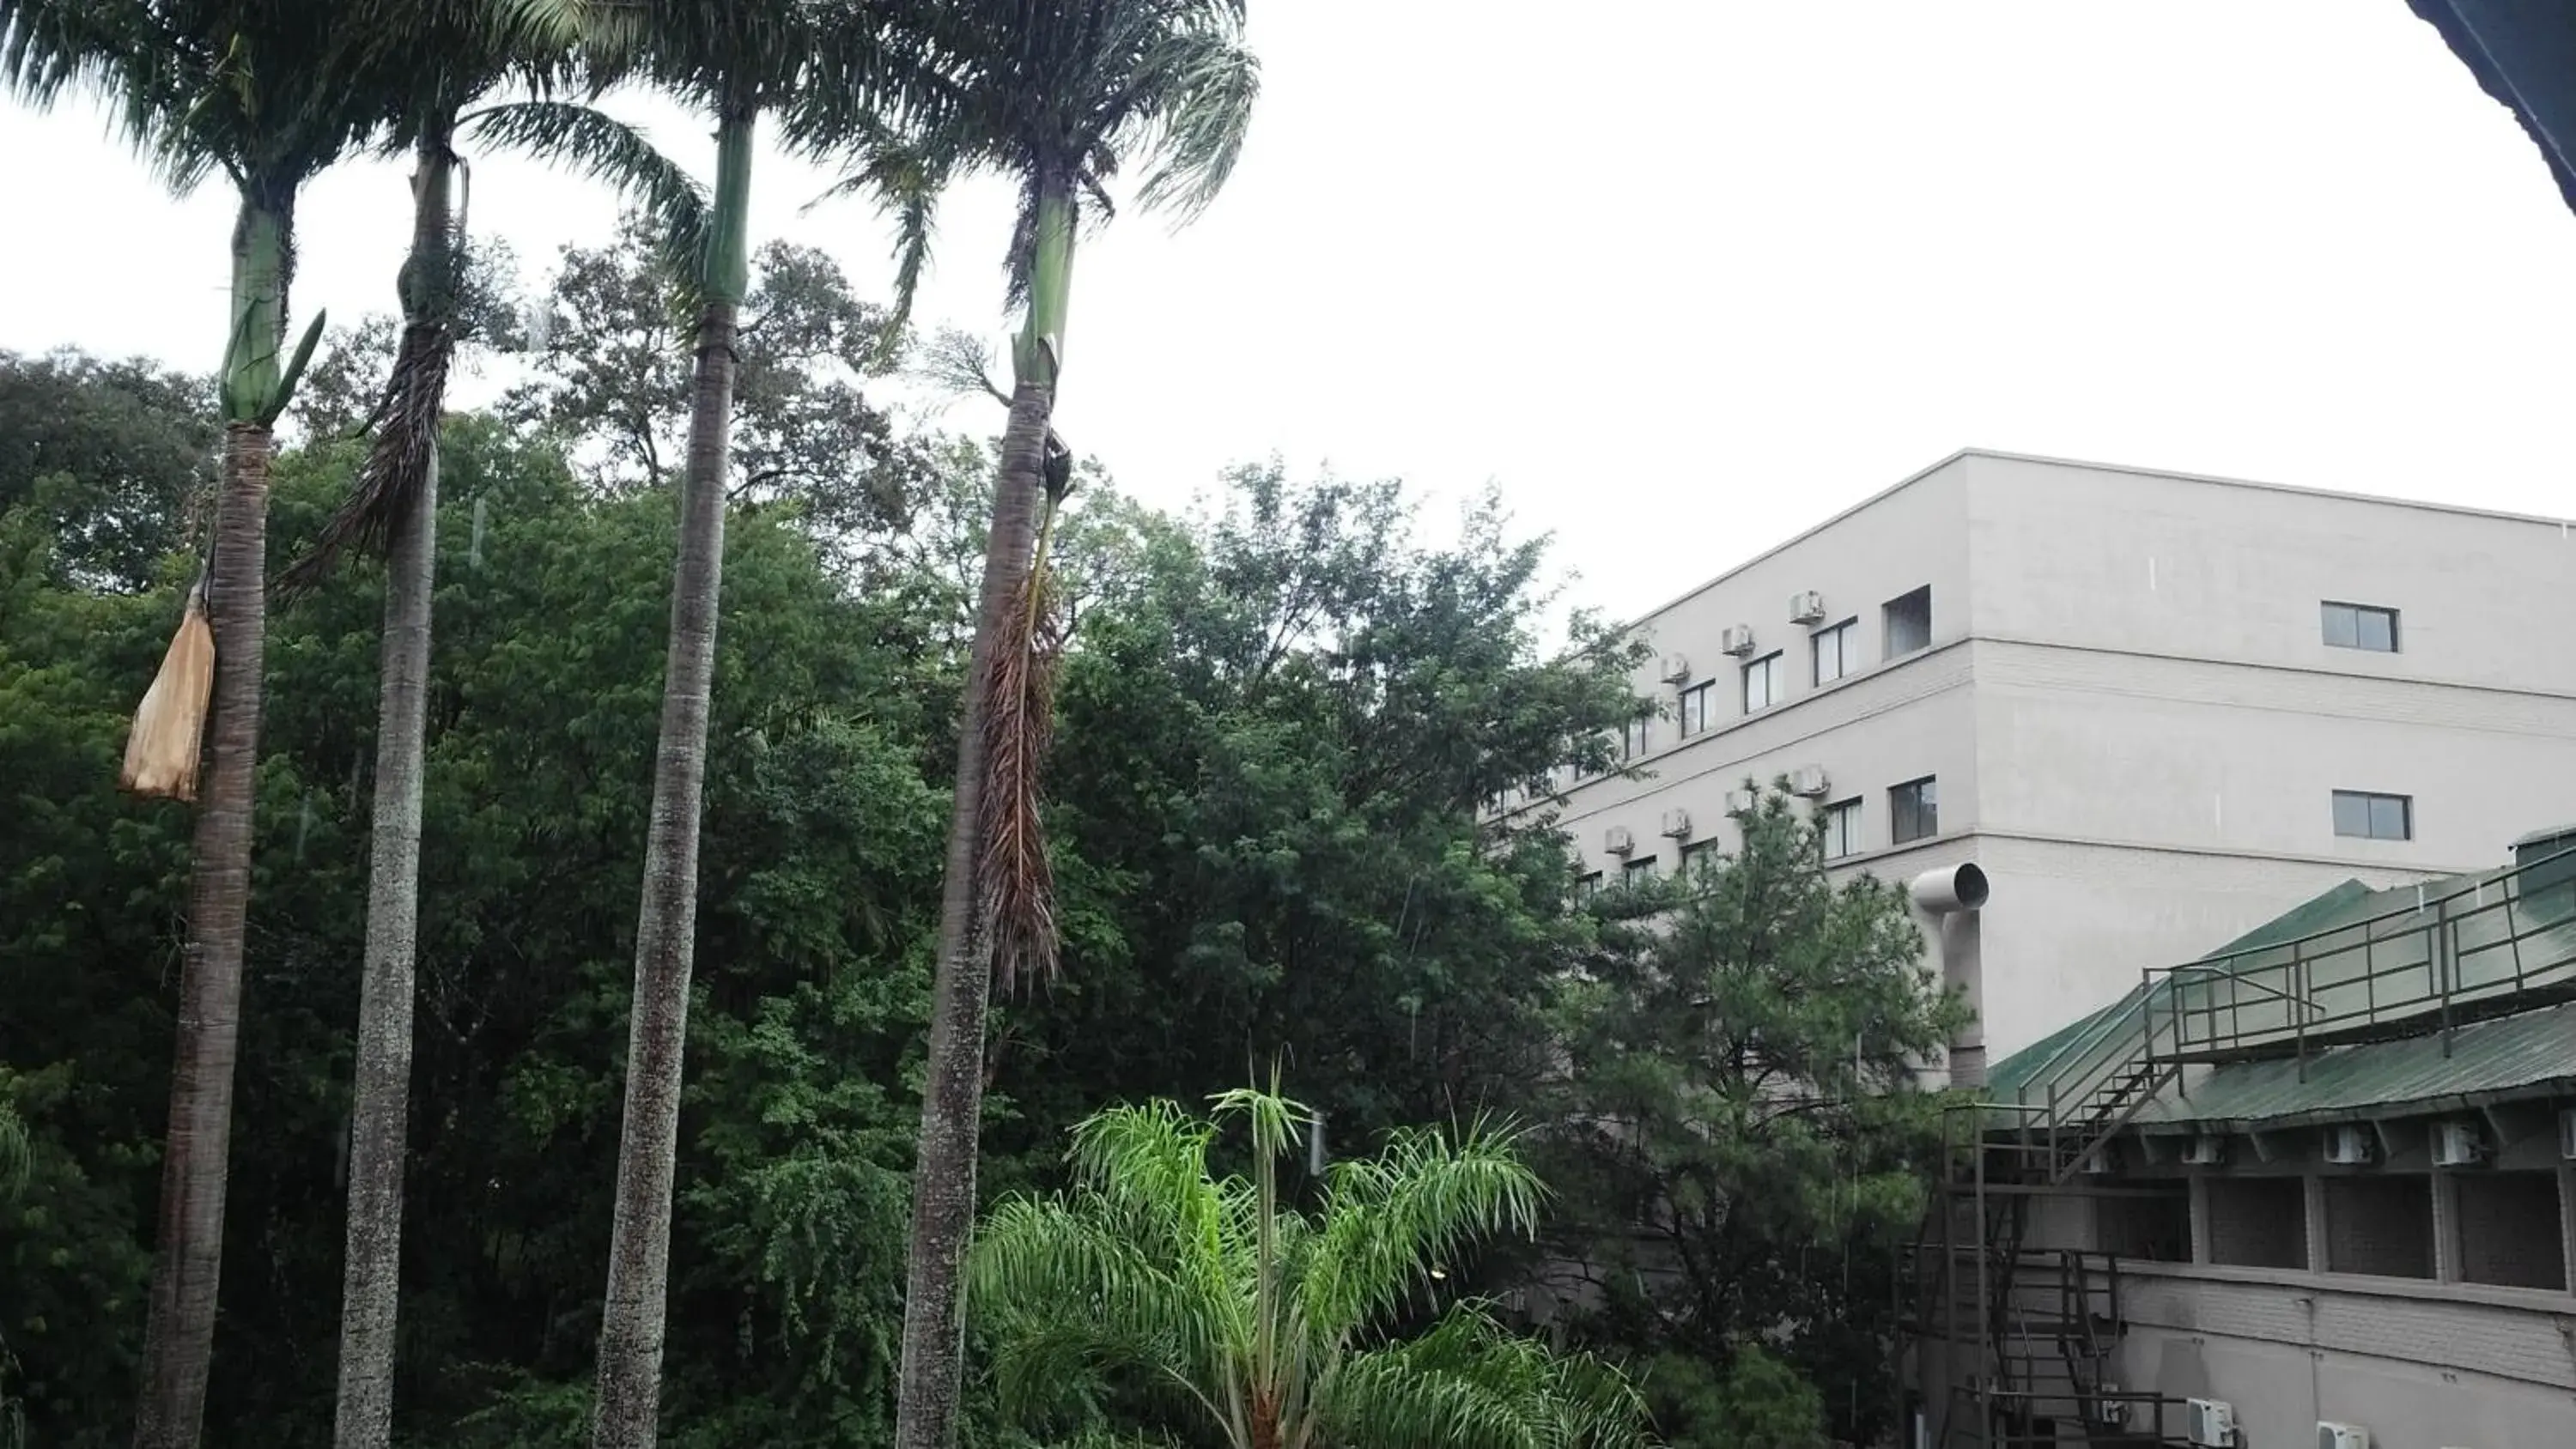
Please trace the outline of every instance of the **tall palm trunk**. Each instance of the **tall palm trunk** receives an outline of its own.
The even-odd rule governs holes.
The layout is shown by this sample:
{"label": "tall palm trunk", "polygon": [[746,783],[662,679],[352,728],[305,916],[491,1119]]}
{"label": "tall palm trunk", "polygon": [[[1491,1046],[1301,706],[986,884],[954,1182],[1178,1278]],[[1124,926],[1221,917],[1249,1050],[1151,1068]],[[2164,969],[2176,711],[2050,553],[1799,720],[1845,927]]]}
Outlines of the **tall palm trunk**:
{"label": "tall palm trunk", "polygon": [[954,1438],[963,1356],[962,1271],[976,1212],[979,1130],[991,970],[977,869],[985,767],[985,719],[990,706],[994,645],[1018,599],[1033,557],[1070,268],[1073,228],[1069,190],[1042,193],[1026,323],[1014,349],[1014,390],[1003,442],[963,713],[945,872],[922,1118],[918,1144],[898,1406],[897,1449],[948,1449]]}
{"label": "tall palm trunk", "polygon": [[[427,670],[430,653],[438,473],[435,435],[445,369],[437,365],[398,371],[395,385],[432,394],[399,404],[410,421],[425,419],[430,432],[426,470],[390,529],[384,609],[369,898],[358,1016],[335,1446],[339,1449],[380,1449],[390,1441],[416,951]],[[453,276],[452,157],[445,128],[432,126],[423,133],[415,182],[415,232],[404,291],[410,331],[402,355],[415,359],[448,346]]]}
{"label": "tall palm trunk", "polygon": [[291,200],[244,195],[233,238],[231,312],[234,328],[221,387],[228,421],[208,588],[208,612],[216,649],[177,1016],[173,1077],[135,1441],[139,1449],[192,1449],[198,1441],[208,1380],[220,1267],[251,857],[265,631],[265,530],[273,441],[268,404],[277,388],[292,221]]}
{"label": "tall palm trunk", "polygon": [[754,116],[746,108],[720,117],[718,171],[694,367],[692,411],[674,584],[665,691],[646,853],[613,1233],[599,1355],[593,1441],[597,1449],[646,1449],[655,1442],[666,1311],[668,1251],[697,898],[698,840],[719,604],[738,307],[748,283],[747,203]]}

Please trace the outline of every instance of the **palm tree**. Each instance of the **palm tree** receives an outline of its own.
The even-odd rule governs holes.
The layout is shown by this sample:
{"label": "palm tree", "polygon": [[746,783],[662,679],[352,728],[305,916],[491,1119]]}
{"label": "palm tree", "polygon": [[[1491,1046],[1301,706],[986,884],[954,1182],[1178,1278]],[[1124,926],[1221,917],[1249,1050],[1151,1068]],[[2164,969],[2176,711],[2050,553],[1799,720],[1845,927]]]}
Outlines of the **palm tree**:
{"label": "palm tree", "polygon": [[374,17],[367,39],[406,88],[395,97],[388,145],[414,150],[412,243],[399,280],[405,327],[353,496],[326,526],[313,553],[287,572],[282,582],[299,587],[319,579],[345,547],[384,555],[387,566],[367,920],[355,1054],[336,1444],[382,1447],[390,1438],[417,925],[426,691],[434,579],[439,427],[449,366],[459,338],[458,306],[465,263],[464,219],[454,206],[458,136],[464,126],[542,155],[568,159],[637,193],[672,228],[686,233],[704,209],[695,187],[629,128],[585,107],[538,100],[468,114],[465,109],[516,72],[540,84],[557,80],[594,17],[583,0],[434,0],[390,6]]}
{"label": "palm tree", "polygon": [[623,1123],[594,1412],[594,1444],[604,1449],[650,1446],[655,1439],[666,1306],[668,1250],[697,898],[698,843],[720,587],[738,311],[749,284],[748,203],[756,121],[793,95],[808,76],[827,69],[867,104],[891,106],[907,79],[875,24],[820,29],[810,0],[656,0],[627,16],[628,67],[714,115],[718,156],[712,202],[666,235],[683,293],[696,314],[690,420],[662,712],[642,889]]}
{"label": "palm tree", "polygon": [[194,1445],[202,1418],[218,1284],[249,875],[265,620],[265,530],[274,427],[319,333],[319,317],[290,355],[287,328],[296,200],[302,185],[380,129],[382,87],[362,71],[346,10],[327,0],[0,0],[0,83],[43,105],[72,85],[102,92],[117,109],[127,136],[179,192],[221,169],[238,194],[226,349],[218,388],[227,429],[216,526],[203,588],[217,653],[193,853],[171,1103],[137,1427],[139,1446]]}
{"label": "palm tree", "polygon": [[935,198],[953,176],[991,169],[1019,183],[1018,217],[1008,254],[1009,300],[1022,308],[964,705],[944,885],[910,1250],[897,1431],[899,1449],[945,1449],[952,1437],[963,1350],[959,1273],[974,1223],[985,1029],[993,980],[1051,973],[1056,956],[1046,844],[1035,810],[1049,717],[1050,648],[1040,517],[1064,492],[1070,459],[1052,430],[1052,405],[1062,364],[1075,242],[1087,209],[1109,216],[1108,184],[1130,159],[1146,164],[1140,200],[1190,217],[1216,195],[1237,161],[1258,85],[1256,64],[1243,45],[1243,0],[974,0],[924,21],[953,64],[934,104],[902,133],[819,87],[790,119],[801,146],[856,159],[849,187],[876,192],[898,219],[900,320],[928,251]]}
{"label": "palm tree", "polygon": [[[1613,1367],[1507,1333],[1480,1304],[1454,1304],[1419,1337],[1395,1338],[1383,1330],[1482,1236],[1533,1229],[1541,1186],[1514,1154],[1512,1134],[1477,1128],[1453,1142],[1437,1131],[1399,1131],[1378,1158],[1337,1163],[1326,1175],[1313,1217],[1281,1205],[1276,1165],[1295,1143],[1306,1110],[1274,1093],[1240,1089],[1217,1097],[1211,1118],[1195,1121],[1169,1102],[1103,1111],[1075,1129],[1075,1189],[1057,1197],[1008,1199],[993,1211],[971,1256],[972,1300],[996,1333],[996,1377],[1006,1409],[1039,1422],[1105,1388],[1208,1425],[1230,1449],[1345,1449],[1358,1445],[1437,1449],[1598,1449],[1647,1443],[1643,1403]],[[1214,1176],[1208,1158],[1224,1124],[1239,1119],[1251,1129],[1252,1178]]]}

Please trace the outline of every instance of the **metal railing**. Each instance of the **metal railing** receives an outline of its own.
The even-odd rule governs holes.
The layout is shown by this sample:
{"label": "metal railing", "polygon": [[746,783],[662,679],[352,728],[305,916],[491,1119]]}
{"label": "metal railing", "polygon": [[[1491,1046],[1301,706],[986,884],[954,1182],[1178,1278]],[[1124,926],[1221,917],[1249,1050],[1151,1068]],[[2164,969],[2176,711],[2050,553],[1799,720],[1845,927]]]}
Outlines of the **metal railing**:
{"label": "metal railing", "polygon": [[[2576,885],[2565,881],[2572,850],[2433,895],[2419,888],[2414,899],[2367,916],[2177,966],[2146,970],[2138,987],[2045,1059],[2004,1097],[1987,1103],[1989,1128],[2046,1157],[2052,1178],[2063,1182],[2188,1064],[2266,1055],[2296,1055],[2303,1079],[2312,1047],[2432,1026],[2448,1037],[2458,1023],[2560,992],[2576,997]],[[2525,890],[2533,877],[2549,883]]]}
{"label": "metal railing", "polygon": [[2290,1051],[2304,1058],[2309,1045],[2360,1038],[2398,1027],[2443,1030],[2545,989],[2576,989],[2576,895],[2563,882],[2526,892],[2525,877],[2547,867],[2552,878],[2564,872],[2559,856],[2433,895],[2419,889],[2415,900],[2283,941],[2148,973],[2143,989],[2168,996],[2175,1027],[2173,1050],[2188,1059],[2213,1060]]}

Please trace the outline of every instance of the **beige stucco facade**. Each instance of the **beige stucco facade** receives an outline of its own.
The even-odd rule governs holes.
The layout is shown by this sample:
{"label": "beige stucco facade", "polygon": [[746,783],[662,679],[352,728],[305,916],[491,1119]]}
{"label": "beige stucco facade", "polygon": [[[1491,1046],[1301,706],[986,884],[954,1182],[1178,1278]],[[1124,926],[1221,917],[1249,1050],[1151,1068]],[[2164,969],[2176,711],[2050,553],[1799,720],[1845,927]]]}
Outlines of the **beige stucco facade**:
{"label": "beige stucco facade", "polygon": [[[1731,845],[1726,796],[1745,782],[1820,767],[1826,783],[1815,805],[1858,801],[1857,849],[1835,867],[1894,876],[1973,859],[1991,880],[1979,965],[1966,972],[1990,1055],[2010,1052],[2137,984],[2142,969],[2190,958],[2347,878],[2388,885],[2490,863],[2533,820],[2576,819],[2576,540],[2565,523],[2262,485],[1983,452],[1962,452],[1638,620],[1632,630],[1656,653],[1634,683],[1662,706],[1631,777],[1564,781],[1553,808],[1585,864],[1609,878],[1648,855],[1669,871],[1686,844]],[[2338,836],[2334,791],[2407,797],[2411,839]],[[2329,646],[2320,622],[2327,601],[2394,611],[2395,651]],[[1920,841],[1893,841],[1890,788],[1929,777],[1937,782],[1938,831]],[[1929,586],[1928,643],[1890,659],[1887,603]],[[1854,669],[1818,682],[1812,637],[1847,620]],[[1747,714],[1742,670],[1778,651],[1782,698]],[[1710,684],[1706,725],[1683,734],[1682,691]],[[1792,596],[1822,595],[1822,618],[1793,621]],[[1662,833],[1672,810],[1688,814],[1687,840]],[[1750,649],[1724,653],[1726,631],[1750,629]],[[1614,829],[1634,842],[1625,857],[1610,852]]]}

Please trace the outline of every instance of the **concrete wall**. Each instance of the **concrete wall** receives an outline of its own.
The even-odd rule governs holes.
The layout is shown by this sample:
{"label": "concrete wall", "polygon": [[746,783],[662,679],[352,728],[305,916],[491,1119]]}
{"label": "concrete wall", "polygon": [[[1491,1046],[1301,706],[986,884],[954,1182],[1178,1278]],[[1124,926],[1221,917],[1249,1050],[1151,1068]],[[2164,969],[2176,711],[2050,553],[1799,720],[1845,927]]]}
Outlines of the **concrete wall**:
{"label": "concrete wall", "polygon": [[[2551,647],[2551,630],[2569,618],[2571,582],[2576,582],[2576,537],[2560,522],[2509,518],[2422,505],[2102,466],[1971,453],[1951,464],[1966,478],[1975,591],[1969,628],[1980,637],[2039,639],[2058,644],[2337,672],[2367,679],[2415,679],[2576,695],[2576,651]],[[2325,647],[2318,605],[2327,600],[2394,607],[2401,612],[2400,652],[2388,654]]]}
{"label": "concrete wall", "polygon": [[2561,1449],[2576,1442],[2576,1357],[2564,1330],[2571,1304],[2565,1295],[2447,1285],[2335,1281],[2307,1273],[2125,1263],[2124,1309],[2131,1326],[2117,1358],[2120,1383],[2169,1395],[2223,1399],[2234,1407],[2247,1449],[2308,1449],[2320,1419],[2359,1424],[2385,1449]]}
{"label": "concrete wall", "polygon": [[[2501,864],[2509,841],[2541,822],[2576,818],[2576,695],[2561,697],[1980,640],[1972,646],[1982,827],[2080,839],[2210,849],[2444,873]],[[2330,795],[2340,789],[2409,795],[2415,803],[2412,841],[2360,840],[2334,834]],[[2576,646],[2546,650],[2576,657]]]}

